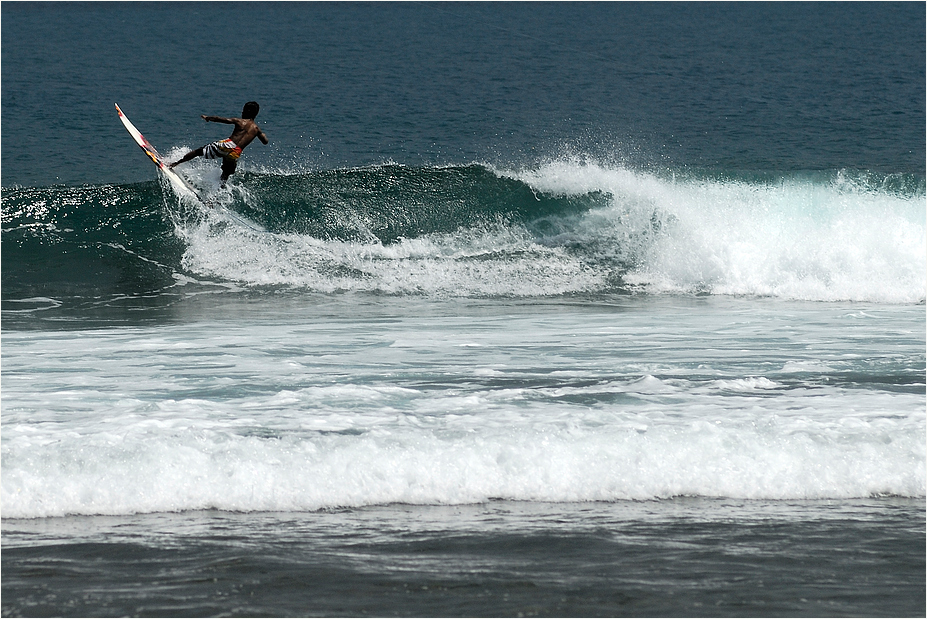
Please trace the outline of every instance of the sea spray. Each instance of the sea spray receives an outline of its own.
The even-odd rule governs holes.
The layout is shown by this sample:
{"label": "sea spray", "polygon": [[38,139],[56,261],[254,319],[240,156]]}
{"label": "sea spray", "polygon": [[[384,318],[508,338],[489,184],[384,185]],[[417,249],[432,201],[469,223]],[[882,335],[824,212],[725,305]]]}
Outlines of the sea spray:
{"label": "sea spray", "polygon": [[663,177],[573,160],[556,162],[512,175],[541,191],[563,196],[602,191],[612,197],[609,206],[591,211],[576,223],[572,233],[590,243],[623,235],[613,244],[633,253],[632,267],[623,274],[624,283],[651,293],[669,292],[767,296],[823,301],[848,300],[906,303],[924,301],[927,268],[927,244],[923,183],[897,177],[869,177],[838,172],[833,174],[757,175],[749,181],[723,178]]}

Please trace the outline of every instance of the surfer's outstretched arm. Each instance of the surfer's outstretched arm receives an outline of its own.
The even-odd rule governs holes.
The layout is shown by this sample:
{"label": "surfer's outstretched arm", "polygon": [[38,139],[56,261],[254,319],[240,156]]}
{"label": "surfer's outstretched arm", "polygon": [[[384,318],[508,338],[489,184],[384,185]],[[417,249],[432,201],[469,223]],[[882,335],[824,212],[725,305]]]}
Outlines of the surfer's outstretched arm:
{"label": "surfer's outstretched arm", "polygon": [[228,124],[236,124],[237,119],[214,116],[201,115],[204,121],[209,122],[216,122]]}

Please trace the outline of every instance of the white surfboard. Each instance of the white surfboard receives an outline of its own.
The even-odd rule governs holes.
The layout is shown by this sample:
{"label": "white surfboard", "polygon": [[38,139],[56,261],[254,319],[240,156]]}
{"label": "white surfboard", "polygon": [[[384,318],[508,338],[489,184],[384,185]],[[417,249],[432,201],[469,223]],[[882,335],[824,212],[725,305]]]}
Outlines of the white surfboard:
{"label": "white surfboard", "polygon": [[[203,198],[197,190],[185,179],[175,172],[164,163],[163,159],[155,148],[138,130],[125,115],[116,103],[115,107],[121,121],[135,141],[168,179],[179,194],[186,195],[195,199],[208,208],[217,208],[217,205]],[[255,231],[266,232],[263,227],[226,208],[219,207],[227,216],[239,224]]]}

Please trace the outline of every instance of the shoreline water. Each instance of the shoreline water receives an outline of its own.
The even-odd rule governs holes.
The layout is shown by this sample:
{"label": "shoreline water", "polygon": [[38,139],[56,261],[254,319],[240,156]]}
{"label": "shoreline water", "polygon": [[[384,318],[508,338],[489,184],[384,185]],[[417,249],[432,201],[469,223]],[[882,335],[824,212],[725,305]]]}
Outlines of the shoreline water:
{"label": "shoreline water", "polygon": [[759,501],[700,498],[632,502],[559,504],[498,501],[475,505],[431,506],[390,505],[299,513],[236,513],[215,511],[3,521],[3,616],[114,616],[670,616],[922,616],[924,609],[924,499],[881,498],[807,501]]}

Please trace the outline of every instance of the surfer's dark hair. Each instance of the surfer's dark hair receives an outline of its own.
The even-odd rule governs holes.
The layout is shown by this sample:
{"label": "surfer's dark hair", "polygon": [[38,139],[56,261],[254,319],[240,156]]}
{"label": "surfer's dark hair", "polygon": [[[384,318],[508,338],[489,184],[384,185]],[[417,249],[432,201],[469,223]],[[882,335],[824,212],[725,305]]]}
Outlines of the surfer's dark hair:
{"label": "surfer's dark hair", "polygon": [[259,104],[254,101],[250,101],[245,104],[243,108],[242,115],[243,119],[254,119],[257,115],[259,111]]}

